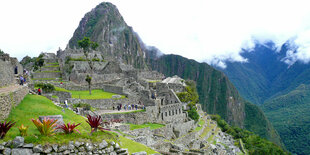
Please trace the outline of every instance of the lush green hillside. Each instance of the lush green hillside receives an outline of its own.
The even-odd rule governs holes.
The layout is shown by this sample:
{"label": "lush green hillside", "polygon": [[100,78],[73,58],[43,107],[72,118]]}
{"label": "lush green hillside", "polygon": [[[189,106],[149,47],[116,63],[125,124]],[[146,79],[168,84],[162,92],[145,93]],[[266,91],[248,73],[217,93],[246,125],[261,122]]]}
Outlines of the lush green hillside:
{"label": "lush green hillside", "polygon": [[227,121],[230,125],[236,125],[240,127],[243,127],[279,144],[281,143],[279,137],[277,133],[267,119],[264,114],[259,107],[248,102],[241,98],[237,90],[223,73],[213,68],[205,63],[199,63],[193,60],[188,59],[177,55],[164,55],[157,59],[149,59],[150,67],[168,76],[177,75],[185,79],[190,79],[196,81],[197,85],[197,89],[199,94],[199,99],[203,109],[204,110],[211,114],[218,114]]}
{"label": "lush green hillside", "polygon": [[288,93],[274,98],[268,101],[264,104],[263,109],[266,113],[266,115],[270,120],[281,136],[281,138],[287,149],[294,153],[303,154],[310,154],[310,139],[308,135],[310,135],[310,115],[309,111],[310,107],[310,85],[300,85],[299,87],[292,91]]}
{"label": "lush green hillside", "polygon": [[278,131],[286,146],[291,152],[295,153],[308,154],[307,153],[300,151],[310,147],[310,137],[304,132],[310,129],[308,122],[305,118],[309,118],[304,113],[308,103],[307,95],[310,90],[302,84],[309,85],[310,83],[310,65],[298,61],[291,65],[287,65],[282,61],[286,58],[286,53],[289,49],[286,43],[283,45],[280,51],[276,51],[272,43],[265,45],[257,45],[252,52],[246,51],[241,55],[249,61],[247,63],[229,62],[227,64],[227,68],[221,70],[229,77],[239,91],[242,96],[256,104],[261,105],[264,107],[263,109],[271,122]]}

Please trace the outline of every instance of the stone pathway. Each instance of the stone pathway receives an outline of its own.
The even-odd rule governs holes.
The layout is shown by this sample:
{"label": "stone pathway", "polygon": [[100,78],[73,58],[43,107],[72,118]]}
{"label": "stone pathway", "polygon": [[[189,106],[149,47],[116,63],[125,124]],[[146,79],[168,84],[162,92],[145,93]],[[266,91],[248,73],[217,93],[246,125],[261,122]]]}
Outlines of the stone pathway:
{"label": "stone pathway", "polygon": [[[22,87],[23,87],[23,86],[15,84],[16,85],[5,86],[7,87],[0,88],[0,94],[10,92],[12,92]],[[26,86],[25,84],[24,86]]]}

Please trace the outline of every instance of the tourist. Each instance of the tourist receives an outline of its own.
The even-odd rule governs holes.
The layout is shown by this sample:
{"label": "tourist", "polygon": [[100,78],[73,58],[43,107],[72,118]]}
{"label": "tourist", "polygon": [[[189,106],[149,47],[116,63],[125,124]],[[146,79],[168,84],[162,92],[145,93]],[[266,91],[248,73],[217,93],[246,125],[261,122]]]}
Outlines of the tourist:
{"label": "tourist", "polygon": [[114,112],[115,108],[113,105],[113,110]]}
{"label": "tourist", "polygon": [[145,108],[144,103],[143,105],[143,111]]}
{"label": "tourist", "polygon": [[38,95],[41,95],[41,90],[42,89],[38,88]]}
{"label": "tourist", "polygon": [[154,93],[152,93],[151,98],[154,99],[155,99],[155,97]]}
{"label": "tourist", "polygon": [[133,111],[135,107],[133,103],[131,106]]}
{"label": "tourist", "polygon": [[137,111],[138,106],[136,103],[135,108]]}
{"label": "tourist", "polygon": [[127,106],[127,105],[125,103],[124,108],[125,111]]}
{"label": "tourist", "polygon": [[64,103],[66,107],[67,109],[68,107],[68,103],[67,98],[64,102]]}
{"label": "tourist", "polygon": [[23,85],[24,81],[24,80],[23,76],[20,76],[20,85]]}
{"label": "tourist", "polygon": [[131,105],[129,103],[128,108],[128,110],[131,110]]}

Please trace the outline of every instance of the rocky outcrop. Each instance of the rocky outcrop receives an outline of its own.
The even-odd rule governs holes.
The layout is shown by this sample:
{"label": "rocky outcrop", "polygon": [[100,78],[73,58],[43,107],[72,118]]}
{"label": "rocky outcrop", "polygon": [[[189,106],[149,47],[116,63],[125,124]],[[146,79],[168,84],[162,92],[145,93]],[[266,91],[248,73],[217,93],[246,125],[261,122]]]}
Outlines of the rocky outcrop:
{"label": "rocky outcrop", "polygon": [[69,42],[69,48],[78,48],[77,42],[85,37],[90,37],[91,40],[97,42],[99,45],[98,51],[99,51],[104,55],[123,60],[124,63],[129,64],[137,68],[146,68],[144,57],[145,55],[143,51],[140,46],[137,35],[133,31],[133,29],[126,24],[115,5],[107,2],[103,2],[97,6],[84,16]]}

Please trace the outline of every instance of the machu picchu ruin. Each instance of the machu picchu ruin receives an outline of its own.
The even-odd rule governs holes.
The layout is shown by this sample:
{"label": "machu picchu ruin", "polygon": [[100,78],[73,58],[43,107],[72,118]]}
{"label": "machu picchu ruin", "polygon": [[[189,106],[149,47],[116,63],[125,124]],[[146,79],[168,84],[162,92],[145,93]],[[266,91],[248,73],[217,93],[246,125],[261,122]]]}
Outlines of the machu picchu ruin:
{"label": "machu picchu ruin", "polygon": [[[0,51],[0,155],[76,154],[80,155],[93,154],[116,155],[145,155],[149,154],[180,155],[234,155],[263,154],[267,152],[274,154],[289,154],[282,148],[279,136],[262,112],[255,106],[243,99],[239,94],[237,90],[223,73],[205,63],[200,63],[180,56],[161,54],[159,50],[154,47],[147,46],[133,29],[126,23],[115,5],[109,2],[103,2],[84,15],[68,43],[66,48],[51,52],[42,52],[34,57],[25,56],[20,62],[6,53]],[[256,121],[263,125],[257,126]],[[261,117],[256,119],[253,115]]]}

